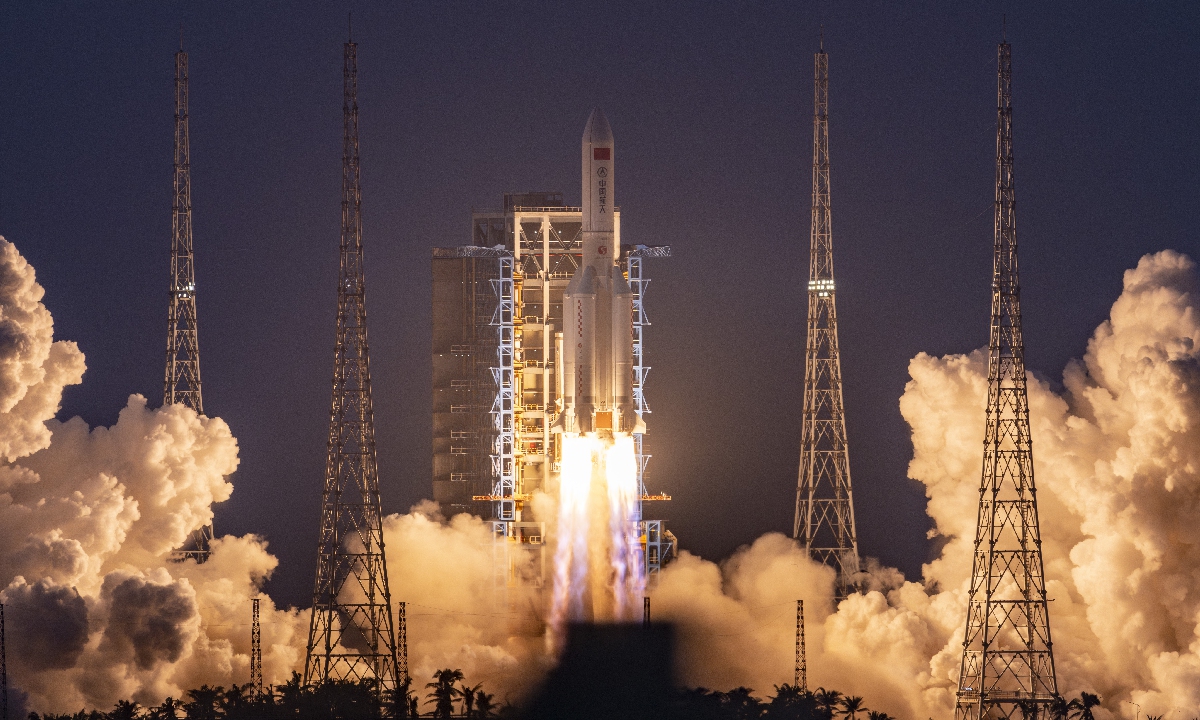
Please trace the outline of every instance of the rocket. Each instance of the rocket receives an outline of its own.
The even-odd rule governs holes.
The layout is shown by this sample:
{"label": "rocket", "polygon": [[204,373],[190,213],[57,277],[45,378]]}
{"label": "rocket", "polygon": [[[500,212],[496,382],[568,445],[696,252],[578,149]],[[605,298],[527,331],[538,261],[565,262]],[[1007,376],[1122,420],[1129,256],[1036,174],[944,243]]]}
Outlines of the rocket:
{"label": "rocket", "polygon": [[582,139],[582,262],[564,292],[564,315],[560,349],[556,347],[560,368],[558,386],[561,410],[554,427],[557,432],[611,437],[615,433],[645,433],[645,426],[633,405],[633,293],[617,262],[620,248],[615,245],[614,220],[614,143],[611,129],[602,111],[597,108],[589,116]]}

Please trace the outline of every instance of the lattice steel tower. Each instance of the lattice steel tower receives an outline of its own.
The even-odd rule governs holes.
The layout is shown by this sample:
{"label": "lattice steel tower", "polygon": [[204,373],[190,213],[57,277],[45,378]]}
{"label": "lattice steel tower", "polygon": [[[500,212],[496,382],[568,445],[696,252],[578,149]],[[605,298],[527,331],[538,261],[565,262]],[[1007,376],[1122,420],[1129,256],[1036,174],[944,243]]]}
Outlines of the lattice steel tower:
{"label": "lattice steel tower", "polygon": [[1049,624],[1034,479],[1020,306],[1013,172],[1011,90],[1011,49],[1004,41],[998,47],[998,116],[991,324],[989,347],[989,383],[983,465],[971,584],[956,711],[957,720],[988,718],[1046,718],[1057,692]]}
{"label": "lattice steel tower", "polygon": [[344,129],[342,219],[335,359],[326,475],[324,484],[318,560],[304,676],[304,681],[376,679],[379,693],[394,691],[400,681],[384,550],[369,367],[364,284],[356,74],[356,44],[349,40],[344,47]]}
{"label": "lattice steel tower", "polygon": [[836,594],[840,598],[853,589],[859,564],[852,498],[835,305],[835,290],[831,225],[828,123],[828,58],[822,43],[820,51],[815,54],[813,187],[808,295],[807,339],[803,401],[802,436],[794,527],[794,537],[801,542],[813,559],[831,566],[838,572]]}
{"label": "lattice steel tower", "polygon": [[253,700],[260,700],[264,694],[262,675],[260,608],[260,598],[253,598],[252,605],[251,647],[250,668],[250,695]]}
{"label": "lattice steel tower", "polygon": [[808,692],[807,676],[805,626],[803,604],[803,600],[797,600],[796,629],[795,666],[794,686],[803,692]]}
{"label": "lattice steel tower", "polygon": [[[193,249],[188,104],[188,55],[182,50],[182,34],[180,48],[175,57],[175,86],[174,187],[172,209],[172,233],[168,325],[164,391],[164,405],[177,403],[186,405],[199,413],[203,413],[195,296],[196,292]],[[210,524],[195,531],[186,549],[176,551],[172,556],[177,560],[193,558],[202,563],[208,556],[214,527]]]}

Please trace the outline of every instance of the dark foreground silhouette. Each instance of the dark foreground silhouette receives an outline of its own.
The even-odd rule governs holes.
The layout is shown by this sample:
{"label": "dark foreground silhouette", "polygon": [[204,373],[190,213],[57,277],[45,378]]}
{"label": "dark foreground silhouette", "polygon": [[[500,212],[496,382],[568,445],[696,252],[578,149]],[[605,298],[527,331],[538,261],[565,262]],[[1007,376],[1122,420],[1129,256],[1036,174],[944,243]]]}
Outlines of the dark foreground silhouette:
{"label": "dark foreground silhouette", "polygon": [[[765,700],[757,698],[751,688],[740,687],[724,692],[681,687],[675,682],[673,632],[670,626],[578,625],[569,627],[565,646],[558,664],[536,692],[518,706],[497,699],[480,684],[471,685],[459,669],[439,669],[422,688],[409,683],[392,692],[379,693],[373,681],[350,682],[334,681],[308,686],[296,672],[289,681],[255,697],[249,685],[227,688],[203,686],[187,692],[183,700],[169,698],[157,707],[144,708],[125,700],[106,713],[95,710],[63,715],[30,713],[28,720],[369,720],[406,718],[556,720],[893,720],[888,713],[867,708],[864,698],[822,688],[811,691],[789,684],[777,685]],[[1099,703],[1098,696],[1086,692],[1076,700],[1059,699],[1049,710],[1052,720],[1093,720],[1092,711]]]}

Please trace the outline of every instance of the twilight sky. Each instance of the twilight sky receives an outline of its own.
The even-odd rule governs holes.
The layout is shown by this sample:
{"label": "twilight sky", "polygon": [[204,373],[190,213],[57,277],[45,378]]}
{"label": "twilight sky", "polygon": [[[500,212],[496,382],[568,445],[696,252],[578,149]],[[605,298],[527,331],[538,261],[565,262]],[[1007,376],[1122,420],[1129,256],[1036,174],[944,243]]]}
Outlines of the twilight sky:
{"label": "twilight sky", "polygon": [[[812,53],[823,21],[829,55],[833,220],[842,355],[860,549],[916,578],[928,552],[923,492],[905,476],[912,449],[897,405],[913,355],[971,351],[987,343],[995,118],[995,52],[1004,13],[1014,57],[1015,172],[1028,367],[1055,383],[1119,293],[1122,273],[1147,252],[1169,248],[1200,256],[1195,226],[1200,219],[1200,10],[1190,4],[1074,3],[765,3],[356,2],[369,323],[384,510],[399,513],[430,493],[429,247],[466,243],[471,209],[497,206],[505,190],[562,190],[571,204],[579,202],[578,141],[591,106],[602,106],[614,129],[624,242],[672,245],[675,257],[649,264],[648,313],[650,489],[676,498],[655,506],[688,550],[716,559],[769,530],[791,530],[797,458],[811,177]],[[329,401],[340,203],[341,63],[348,3],[126,3],[38,2],[0,10],[0,230],[36,267],[60,338],[76,340],[88,358],[84,385],[67,389],[62,414],[110,425],[130,392],[161,402],[170,226],[173,58],[182,21],[190,58],[194,222],[205,408],[229,423],[242,448],[233,498],[218,509],[217,532],[263,534],[282,561],[269,590],[281,602],[307,604],[312,581]]]}

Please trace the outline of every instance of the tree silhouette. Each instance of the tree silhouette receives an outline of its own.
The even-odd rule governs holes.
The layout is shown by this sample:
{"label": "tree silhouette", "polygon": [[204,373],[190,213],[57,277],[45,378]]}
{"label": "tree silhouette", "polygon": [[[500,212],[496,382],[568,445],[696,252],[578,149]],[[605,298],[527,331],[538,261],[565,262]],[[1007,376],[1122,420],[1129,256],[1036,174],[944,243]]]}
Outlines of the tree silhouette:
{"label": "tree silhouette", "polygon": [[140,707],[137,703],[126,700],[119,700],[116,704],[114,710],[109,714],[110,720],[138,720],[141,716]]}
{"label": "tree silhouette", "polygon": [[826,720],[831,720],[841,703],[843,697],[842,693],[836,690],[830,690],[820,687],[814,694],[818,710],[822,717]]}
{"label": "tree silhouette", "polygon": [[203,684],[200,688],[188,691],[189,702],[183,704],[187,720],[218,720],[218,704],[223,690],[219,687],[211,687]]}
{"label": "tree silhouette", "polygon": [[179,713],[183,708],[182,703],[171,697],[167,697],[160,705],[151,709],[147,717],[151,720],[179,720]]}
{"label": "tree silhouette", "polygon": [[473,687],[467,685],[464,683],[459,687],[458,692],[463,704],[463,718],[471,718],[473,715],[473,709],[476,699],[477,694],[482,687],[482,683],[477,684]]}
{"label": "tree silhouette", "polygon": [[1069,703],[1069,717],[1073,720],[1094,720],[1092,709],[1100,704],[1100,699],[1097,695],[1086,692],[1082,692],[1080,698],[1073,700]]}
{"label": "tree silhouette", "polygon": [[435,702],[433,717],[447,719],[453,717],[453,699],[458,696],[459,690],[454,684],[464,678],[461,669],[442,669],[435,672],[433,676],[434,681],[426,684],[426,688],[432,691],[426,695],[427,699]]}
{"label": "tree silhouette", "polygon": [[764,708],[760,700],[754,697],[751,689],[744,687],[739,687],[721,694],[721,706],[731,720],[756,720],[762,717]]}
{"label": "tree silhouette", "polygon": [[864,699],[860,696],[847,696],[842,698],[841,703],[841,715],[844,720],[857,720],[858,714],[868,712],[864,704]]}
{"label": "tree silhouette", "polygon": [[775,686],[776,693],[767,705],[764,717],[773,720],[816,720],[819,712],[816,699],[813,693],[802,689],[798,685],[785,684]]}
{"label": "tree silhouette", "polygon": [[1068,720],[1068,716],[1071,709],[1071,705],[1064,696],[1056,695],[1049,706],[1049,712],[1051,720]]}
{"label": "tree silhouette", "polygon": [[227,690],[221,693],[219,702],[221,711],[225,718],[243,716],[250,704],[248,692],[250,685],[240,686],[234,684]]}
{"label": "tree silhouette", "polygon": [[[261,695],[251,696],[249,685],[215,686],[203,685],[184,694],[185,702],[167,697],[160,705],[144,710],[132,701],[123,700],[107,713],[94,710],[62,715],[30,713],[27,720],[384,720],[418,718],[420,697],[411,691],[411,681],[381,695],[375,680],[331,680],[307,686],[296,672],[285,683],[267,688]],[[886,713],[867,710],[863,698],[821,688],[814,693],[789,684],[774,686],[774,695],[764,702],[743,686],[722,693],[701,688],[671,690],[663,720],[866,720],[894,720]],[[460,669],[442,669],[433,674],[427,698],[434,707],[431,717],[446,720],[488,720],[522,718],[521,710],[507,703],[500,707],[494,695],[485,691],[482,684],[468,685]],[[1099,704],[1098,696],[1085,692],[1081,698],[1062,705],[1070,709],[1070,715],[1055,720],[1095,720],[1090,711]]]}
{"label": "tree silhouette", "polygon": [[495,717],[495,706],[493,700],[494,696],[482,690],[477,690],[475,697],[475,717],[484,720]]}

